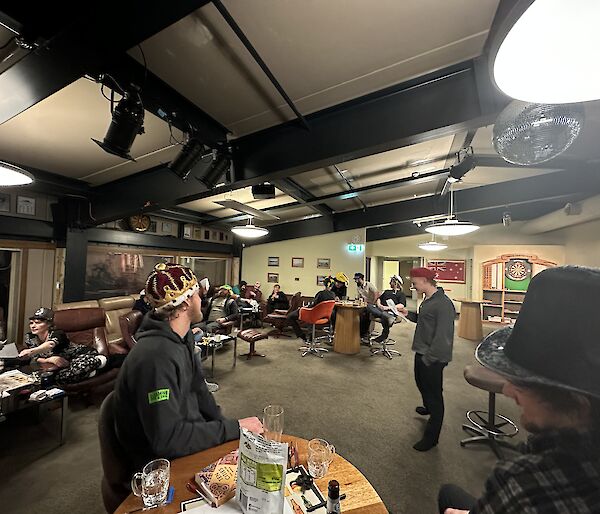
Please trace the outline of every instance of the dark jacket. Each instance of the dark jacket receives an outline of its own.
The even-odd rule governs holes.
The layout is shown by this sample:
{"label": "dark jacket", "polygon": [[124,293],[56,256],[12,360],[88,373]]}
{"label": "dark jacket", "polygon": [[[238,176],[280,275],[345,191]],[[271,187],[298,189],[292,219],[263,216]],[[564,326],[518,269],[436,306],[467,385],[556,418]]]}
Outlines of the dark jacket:
{"label": "dark jacket", "polygon": [[310,306],[313,307],[324,301],[335,300],[335,295],[332,291],[325,289],[320,291],[315,295],[315,296]]}
{"label": "dark jacket", "polygon": [[173,459],[210,448],[239,437],[239,425],[237,420],[228,419],[223,416],[212,395],[207,389],[202,370],[199,353],[195,353],[191,330],[182,340],[171,328],[168,322],[158,321],[149,313],[144,318],[136,336],[138,342],[128,355],[121,368],[115,389],[115,426],[118,439],[131,458],[131,470],[139,470],[148,462],[159,457]]}
{"label": "dark jacket", "polygon": [[[423,301],[419,310],[412,348],[415,352],[422,355],[423,362],[427,365],[437,362],[447,363],[452,360],[455,312],[454,304],[444,292],[443,288],[439,287],[437,291],[429,298]],[[415,319],[414,314],[408,318]]]}
{"label": "dark jacket", "polygon": [[280,290],[274,300],[271,294],[267,300],[267,311],[271,312],[277,309],[285,309],[285,310],[289,309],[289,301],[286,295]]}
{"label": "dark jacket", "polygon": [[[228,296],[225,302],[224,309],[226,321],[234,321],[239,319],[239,308],[235,299],[230,296]],[[213,302],[216,297],[210,298],[206,307],[203,311],[203,319],[206,321],[209,317]]]}
{"label": "dark jacket", "polygon": [[344,284],[338,287],[335,283],[331,290],[337,298],[342,299],[346,298],[347,296],[347,286]]}

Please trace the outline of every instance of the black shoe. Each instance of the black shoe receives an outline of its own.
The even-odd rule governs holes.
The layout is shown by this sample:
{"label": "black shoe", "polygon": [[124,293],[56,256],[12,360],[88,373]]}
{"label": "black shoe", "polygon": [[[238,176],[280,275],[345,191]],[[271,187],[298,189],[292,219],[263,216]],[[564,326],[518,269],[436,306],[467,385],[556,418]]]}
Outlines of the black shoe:
{"label": "black shoe", "polygon": [[423,406],[417,406],[415,410],[417,414],[424,416],[426,416],[430,415],[430,413],[428,409],[427,409]]}
{"label": "black shoe", "polygon": [[413,448],[418,451],[423,452],[428,451],[436,446],[437,446],[437,442],[432,441],[425,439],[420,440],[420,441],[413,445]]}
{"label": "black shoe", "polygon": [[376,343],[380,343],[384,342],[387,338],[386,336],[381,335],[371,340]]}

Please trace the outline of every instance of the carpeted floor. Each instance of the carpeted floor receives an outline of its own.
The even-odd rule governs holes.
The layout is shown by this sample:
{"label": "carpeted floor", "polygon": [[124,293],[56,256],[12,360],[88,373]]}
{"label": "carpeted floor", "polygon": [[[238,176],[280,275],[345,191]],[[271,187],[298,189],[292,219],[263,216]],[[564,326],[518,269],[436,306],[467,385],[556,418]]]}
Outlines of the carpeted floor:
{"label": "carpeted floor", "polygon": [[[460,448],[459,440],[465,436],[461,429],[466,410],[473,408],[487,409],[487,393],[469,386],[463,379],[463,367],[474,360],[475,343],[456,338],[454,360],[445,371],[446,416],[439,446],[428,453],[418,453],[411,447],[420,437],[425,421],[413,411],[421,403],[413,378],[413,355],[410,349],[414,325],[402,324],[391,329],[402,356],[391,361],[381,356],[371,357],[364,346],[359,355],[347,356],[330,352],[322,359],[309,356],[302,358],[297,350],[299,341],[292,339],[270,339],[257,345],[258,350],[267,354],[267,359],[239,360],[236,369],[231,369],[233,351],[231,347],[217,354],[215,376],[222,388],[215,395],[227,416],[238,418],[261,414],[263,407],[272,402],[285,407],[285,432],[306,438],[321,437],[334,444],[338,452],[360,469],[379,493],[391,513],[435,513],[437,489],[442,483],[455,482],[477,495],[495,462],[494,454],[485,447]],[[2,471],[0,502],[2,512],[35,514],[70,513],[100,514],[104,512],[100,495],[101,470],[96,429],[98,407],[71,404],[66,445],[57,448],[57,412],[49,413],[40,424],[32,425],[29,419],[14,419],[0,424],[0,467]],[[499,395],[497,401],[498,411],[518,421],[518,410],[511,400]],[[240,353],[246,349],[240,340]]]}

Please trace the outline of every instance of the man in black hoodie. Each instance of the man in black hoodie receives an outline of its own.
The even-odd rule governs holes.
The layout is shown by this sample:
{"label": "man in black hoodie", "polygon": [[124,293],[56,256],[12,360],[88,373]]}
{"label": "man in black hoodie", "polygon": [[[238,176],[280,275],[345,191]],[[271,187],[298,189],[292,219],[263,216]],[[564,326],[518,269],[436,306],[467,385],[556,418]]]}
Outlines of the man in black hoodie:
{"label": "man in black hoodie", "polygon": [[137,342],[122,366],[115,389],[115,427],[118,440],[129,455],[131,470],[139,470],[148,462],[159,457],[173,459],[207,449],[238,438],[241,427],[260,433],[263,427],[257,418],[229,419],[223,416],[204,380],[199,353],[194,352],[194,339],[189,325],[202,320],[200,289],[197,279],[189,268],[175,264],[158,263],[148,278],[145,289],[147,298],[153,309],[143,320],[137,335]]}

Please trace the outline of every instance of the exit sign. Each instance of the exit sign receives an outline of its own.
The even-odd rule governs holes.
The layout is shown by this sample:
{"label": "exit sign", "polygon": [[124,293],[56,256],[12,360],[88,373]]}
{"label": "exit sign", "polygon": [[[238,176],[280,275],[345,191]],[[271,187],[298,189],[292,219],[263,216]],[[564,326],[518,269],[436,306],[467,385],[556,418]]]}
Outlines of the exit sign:
{"label": "exit sign", "polygon": [[358,244],[350,243],[352,244],[348,244],[348,251],[352,253],[362,253],[364,250],[364,245],[362,244]]}

